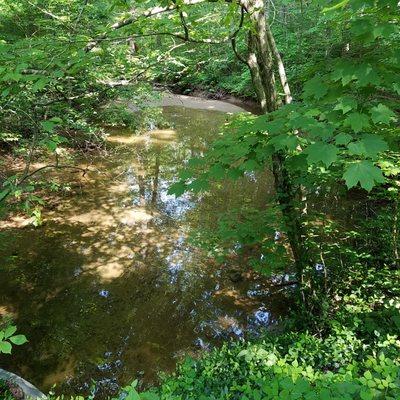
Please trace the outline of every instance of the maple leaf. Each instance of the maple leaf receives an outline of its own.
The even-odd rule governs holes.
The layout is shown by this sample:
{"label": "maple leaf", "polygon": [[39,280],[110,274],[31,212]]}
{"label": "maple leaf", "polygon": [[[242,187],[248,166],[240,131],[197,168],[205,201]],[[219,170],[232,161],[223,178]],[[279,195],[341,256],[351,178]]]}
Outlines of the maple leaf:
{"label": "maple leaf", "polygon": [[357,78],[357,82],[358,86],[363,87],[370,85],[374,85],[376,86],[380,84],[381,80],[377,73],[370,64],[363,64],[358,67],[356,72],[355,75]]}
{"label": "maple leaf", "polygon": [[348,147],[350,154],[361,155],[374,158],[381,152],[387,150],[388,147],[386,142],[380,137],[376,135],[370,134],[366,134],[361,137],[358,141],[350,143]]}
{"label": "maple leaf", "polygon": [[365,128],[369,126],[369,119],[367,115],[356,112],[352,112],[354,113],[349,114],[345,121],[344,125],[346,126],[350,126],[352,130],[356,133],[362,131],[364,127]]}
{"label": "maple leaf", "polygon": [[316,99],[320,99],[326,95],[328,91],[328,86],[324,83],[320,77],[315,77],[305,83],[304,88],[304,95],[306,98],[309,97],[315,97]]}
{"label": "maple leaf", "polygon": [[186,187],[185,183],[184,183],[180,181],[173,184],[168,188],[168,190],[167,194],[170,195],[175,195],[175,197],[179,197],[185,192],[187,187]]}
{"label": "maple leaf", "polygon": [[355,99],[349,96],[345,96],[345,97],[340,98],[337,104],[334,109],[335,110],[340,110],[345,114],[353,109],[357,108],[357,103]]}
{"label": "maple leaf", "polygon": [[319,162],[324,163],[328,167],[335,161],[337,160],[338,148],[332,144],[328,144],[323,142],[316,142],[307,147],[306,152],[308,154],[307,159],[309,164],[315,164]]}
{"label": "maple leaf", "polygon": [[343,133],[339,133],[335,138],[335,143],[338,145],[346,145],[354,138],[350,135],[342,132]]}
{"label": "maple leaf", "polygon": [[391,121],[396,119],[396,114],[390,109],[386,106],[381,103],[371,109],[371,117],[374,123],[378,123],[389,124]]}
{"label": "maple leaf", "polygon": [[369,191],[375,186],[379,183],[383,183],[385,180],[383,176],[382,171],[371,162],[364,160],[349,165],[344,174],[343,174],[346,184],[349,189],[356,186],[360,182],[361,187],[368,191]]}

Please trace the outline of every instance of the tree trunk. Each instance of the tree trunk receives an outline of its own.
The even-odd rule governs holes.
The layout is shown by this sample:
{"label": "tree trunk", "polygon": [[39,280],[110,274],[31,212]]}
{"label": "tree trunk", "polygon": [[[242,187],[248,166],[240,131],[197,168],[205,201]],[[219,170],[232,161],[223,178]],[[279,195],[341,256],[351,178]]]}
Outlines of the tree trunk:
{"label": "tree trunk", "polygon": [[[265,6],[263,0],[247,0],[245,5],[252,25],[249,35],[248,45],[249,55],[247,59],[253,83],[262,111],[266,113],[275,111],[282,103],[279,99],[276,86],[274,68],[278,71],[280,80],[285,96],[284,103],[289,104],[292,100],[289,84],[287,79],[283,62],[279,53],[265,14]],[[285,164],[285,152],[278,152],[273,155],[273,171],[278,201],[280,205],[295,264],[297,280],[302,284],[305,269],[309,263],[305,233],[301,221],[301,214],[296,206],[298,198],[299,188],[293,184]]]}

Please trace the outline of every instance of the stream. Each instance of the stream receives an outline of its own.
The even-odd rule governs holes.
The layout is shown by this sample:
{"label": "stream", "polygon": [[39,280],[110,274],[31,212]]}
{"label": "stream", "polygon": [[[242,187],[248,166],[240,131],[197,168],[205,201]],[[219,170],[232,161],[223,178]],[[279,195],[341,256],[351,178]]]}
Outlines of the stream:
{"label": "stream", "polygon": [[159,372],[173,372],[177,362],[187,355],[195,356],[230,339],[240,339],[274,325],[286,309],[285,299],[278,293],[274,293],[266,281],[248,271],[233,280],[231,265],[218,266],[206,252],[191,245],[187,238],[192,229],[213,221],[228,208],[237,207],[245,201],[260,207],[271,193],[271,176],[251,177],[224,184],[209,193],[197,195],[186,194],[179,198],[167,194],[168,186],[175,181],[179,171],[189,158],[203,154],[230,112],[242,111],[240,107],[222,102],[173,96],[163,102],[162,113],[168,124],[167,129],[153,129],[140,136],[126,130],[110,129],[107,153],[92,157],[89,173],[84,177],[61,171],[74,182],[73,195],[63,197],[43,213],[45,222],[38,229],[29,225],[0,222],[0,316],[11,316],[30,342],[19,348],[14,347],[12,356],[0,355],[0,366],[23,376],[45,392],[54,387],[55,393],[76,394],[94,392],[99,399],[115,394],[119,388],[137,378],[146,386],[157,382]]}

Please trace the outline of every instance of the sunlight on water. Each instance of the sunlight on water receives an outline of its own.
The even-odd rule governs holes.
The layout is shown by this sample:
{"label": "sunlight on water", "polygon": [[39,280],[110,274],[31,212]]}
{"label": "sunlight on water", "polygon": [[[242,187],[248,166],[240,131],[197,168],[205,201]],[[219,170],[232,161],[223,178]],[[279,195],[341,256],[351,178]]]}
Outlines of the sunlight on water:
{"label": "sunlight on water", "polygon": [[2,366],[23,375],[44,391],[55,384],[66,393],[88,393],[92,378],[98,398],[115,393],[119,387],[138,377],[148,384],[157,380],[158,371],[171,371],[183,355],[209,349],[225,338],[240,338],[274,322],[283,308],[279,298],[268,291],[265,283],[249,275],[235,284],[230,278],[227,266],[222,269],[202,251],[191,247],[186,240],[191,227],[213,220],[229,206],[239,205],[244,195],[264,204],[269,189],[259,190],[251,175],[235,188],[232,182],[205,196],[185,195],[177,199],[167,193],[179,170],[191,157],[201,156],[226,119],[226,113],[179,107],[164,107],[164,116],[171,127],[164,130],[154,129],[138,137],[127,131],[109,132],[109,153],[91,159],[90,172],[77,183],[75,196],[61,197],[56,206],[44,212],[44,225],[36,229],[23,223],[3,224],[2,230],[6,235],[0,248],[2,264],[0,271],[0,315],[13,315],[19,328],[30,340],[28,344],[15,350],[12,358],[4,359]]}

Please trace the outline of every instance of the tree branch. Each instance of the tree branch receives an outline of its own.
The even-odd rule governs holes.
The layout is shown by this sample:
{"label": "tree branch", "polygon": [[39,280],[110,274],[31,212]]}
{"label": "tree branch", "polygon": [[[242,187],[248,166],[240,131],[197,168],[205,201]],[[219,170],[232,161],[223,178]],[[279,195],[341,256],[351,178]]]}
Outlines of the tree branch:
{"label": "tree branch", "polygon": [[184,34],[185,40],[189,41],[189,31],[188,26],[185,19],[184,15],[182,11],[179,11],[180,18],[182,26],[184,30]]}
{"label": "tree branch", "polygon": [[[151,17],[159,14],[177,9],[179,6],[175,3],[167,6],[161,7],[159,6],[148,9],[144,13],[140,15],[136,15],[134,10],[131,16],[123,20],[119,21],[115,23],[111,26],[111,30],[117,30],[134,23],[140,20],[138,19]],[[108,34],[105,33],[88,43],[85,48],[85,52],[89,52],[91,50],[100,42],[106,38]],[[183,5],[193,5],[205,2],[206,0],[183,0]]]}
{"label": "tree branch", "polygon": [[28,0],[27,3],[33,7],[37,8],[40,11],[44,14],[54,19],[59,21],[64,22],[62,17],[60,17],[42,8],[36,4]]}
{"label": "tree branch", "polygon": [[240,31],[243,26],[245,13],[245,7],[241,5],[241,15],[238,27],[232,35],[231,38],[231,44],[233,51],[235,55],[238,59],[240,61],[249,67],[249,65],[247,61],[238,53],[236,46],[236,37]]}

